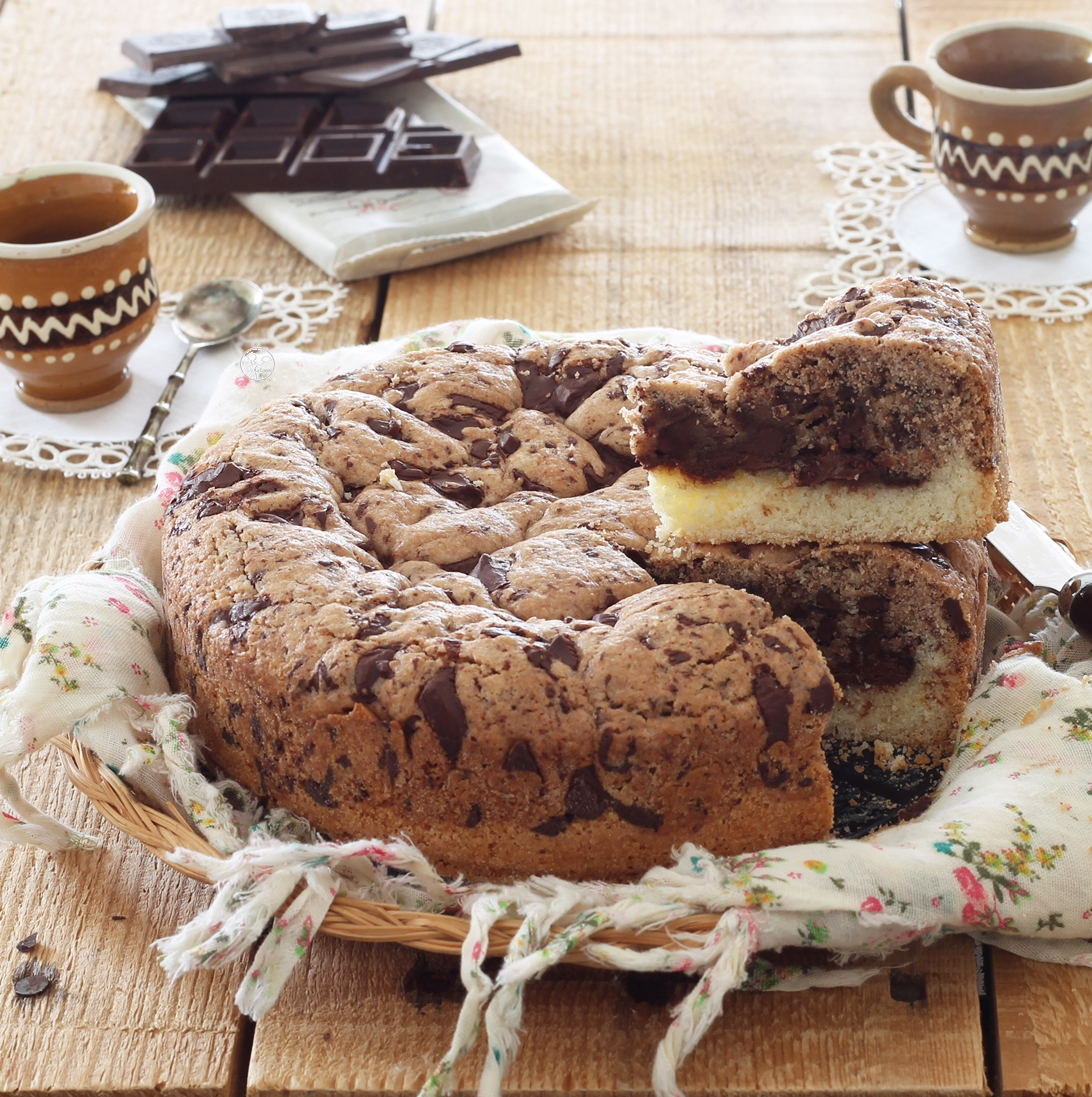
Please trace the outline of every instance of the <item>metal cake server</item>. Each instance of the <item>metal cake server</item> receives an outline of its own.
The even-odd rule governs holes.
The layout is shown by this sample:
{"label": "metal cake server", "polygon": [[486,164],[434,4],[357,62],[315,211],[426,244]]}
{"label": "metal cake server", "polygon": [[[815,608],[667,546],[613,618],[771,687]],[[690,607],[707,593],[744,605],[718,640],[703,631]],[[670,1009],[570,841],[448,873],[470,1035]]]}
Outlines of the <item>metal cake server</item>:
{"label": "metal cake server", "polygon": [[1092,571],[1084,570],[1066,550],[1049,536],[1045,528],[1030,518],[1015,503],[1009,502],[1008,520],[997,525],[986,537],[987,542],[1007,563],[1033,587],[1057,593],[1059,612],[1084,638],[1092,640]]}

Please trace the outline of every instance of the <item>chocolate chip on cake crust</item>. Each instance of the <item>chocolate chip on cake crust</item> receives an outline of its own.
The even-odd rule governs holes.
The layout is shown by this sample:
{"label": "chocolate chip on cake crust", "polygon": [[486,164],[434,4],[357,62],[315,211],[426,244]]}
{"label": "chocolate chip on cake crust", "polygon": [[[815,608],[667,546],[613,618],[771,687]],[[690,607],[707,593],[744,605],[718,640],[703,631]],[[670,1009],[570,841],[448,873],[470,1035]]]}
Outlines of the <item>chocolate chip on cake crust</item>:
{"label": "chocolate chip on cake crust", "polygon": [[542,775],[534,755],[531,745],[525,740],[515,740],[511,745],[508,750],[503,763],[503,768],[509,772],[525,772],[532,773],[541,779]]}

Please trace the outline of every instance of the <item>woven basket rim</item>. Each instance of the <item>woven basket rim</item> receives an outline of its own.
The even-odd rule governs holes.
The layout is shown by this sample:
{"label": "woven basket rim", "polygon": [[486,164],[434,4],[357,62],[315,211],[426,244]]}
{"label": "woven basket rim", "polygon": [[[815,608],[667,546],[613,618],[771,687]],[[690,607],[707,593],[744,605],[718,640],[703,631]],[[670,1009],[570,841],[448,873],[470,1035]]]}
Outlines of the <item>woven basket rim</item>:
{"label": "woven basket rim", "polygon": [[[141,802],[125,782],[113,772],[88,748],[67,734],[54,739],[69,779],[106,821],[139,842],[145,849],[176,871],[204,884],[213,883],[201,870],[167,860],[166,854],[180,848],[221,859],[226,859],[207,842],[172,803],[165,811]],[[460,914],[438,914],[405,910],[397,905],[344,897],[335,898],[318,931],[331,937],[371,943],[397,943],[426,952],[459,955],[469,927],[469,919]],[[717,925],[718,914],[685,916],[661,928],[638,932],[605,928],[595,935],[596,942],[630,949],[677,948],[692,944],[695,936],[708,934]],[[519,919],[500,919],[490,928],[488,956],[503,955],[521,923]],[[566,956],[564,962],[593,966],[604,966],[577,951]]]}

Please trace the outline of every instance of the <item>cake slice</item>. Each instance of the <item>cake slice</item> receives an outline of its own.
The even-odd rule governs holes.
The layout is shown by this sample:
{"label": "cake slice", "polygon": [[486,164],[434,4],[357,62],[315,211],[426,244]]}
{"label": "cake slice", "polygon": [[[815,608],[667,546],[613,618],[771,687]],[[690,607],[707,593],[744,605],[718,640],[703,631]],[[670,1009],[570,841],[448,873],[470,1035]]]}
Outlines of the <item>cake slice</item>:
{"label": "cake slice", "polygon": [[999,375],[993,338],[983,310],[952,286],[915,277],[890,277],[867,287],[854,287],[805,319],[789,339],[735,348],[727,354],[725,378],[691,369],[636,382],[636,408],[625,413],[633,428],[633,454],[649,471],[649,491],[660,520],[660,536],[680,535],[692,541],[790,545],[799,542],[927,542],[981,537],[1006,516],[1008,477]]}
{"label": "cake slice", "polygon": [[935,764],[952,753],[966,700],[978,677],[985,621],[987,564],[981,541],[959,541],[947,544],[805,544],[788,547],[738,544],[698,545],[677,541],[650,545],[649,569],[659,581],[673,583],[709,580],[746,590],[768,601],[775,615],[785,614],[800,624],[818,645],[843,693],[829,717],[826,737],[848,744],[889,744],[916,766]]}

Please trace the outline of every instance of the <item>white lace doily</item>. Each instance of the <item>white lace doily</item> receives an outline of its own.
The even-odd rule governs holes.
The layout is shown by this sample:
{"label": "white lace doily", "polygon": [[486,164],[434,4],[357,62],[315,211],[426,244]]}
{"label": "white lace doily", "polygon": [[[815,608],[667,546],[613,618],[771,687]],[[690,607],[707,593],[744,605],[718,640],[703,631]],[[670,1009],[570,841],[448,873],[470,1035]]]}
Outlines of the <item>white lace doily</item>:
{"label": "white lace doily", "polygon": [[[79,421],[71,416],[33,414],[34,427],[21,431],[0,430],[0,461],[26,468],[61,471],[66,476],[97,479],[113,476],[122,466],[148,412],[162,385],[157,389],[134,423],[131,437],[107,440],[80,436]],[[257,323],[236,343],[232,357],[237,358],[241,347],[263,346],[273,349],[301,348],[312,341],[317,327],[338,317],[348,289],[340,283],[324,282],[300,286],[264,284],[265,297]],[[169,421],[169,429],[161,434],[155,451],[146,468],[145,477],[153,477],[164,453],[180,438],[204,405],[205,399],[199,399],[187,422]],[[181,293],[162,293],[160,317],[170,320]],[[197,365],[178,395],[201,396],[195,389],[203,383]],[[165,384],[169,369],[163,369],[161,384]],[[101,435],[102,431],[83,431],[87,435]],[[217,371],[206,379],[212,382]],[[94,416],[93,411],[80,416]]]}
{"label": "white lace doily", "polygon": [[931,163],[902,145],[879,141],[871,144],[846,144],[823,147],[815,153],[820,170],[833,178],[837,199],[826,208],[825,235],[829,246],[838,253],[826,269],[811,275],[800,288],[792,304],[808,312],[854,285],[898,273],[922,273],[932,277],[941,276],[980,304],[993,319],[1023,316],[1049,322],[1083,320],[1092,310],[1092,282],[1049,285],[1035,284],[1033,277],[1021,284],[1002,284],[965,278],[946,271],[926,270],[903,250],[894,229],[895,211],[911,193],[937,180]]}

